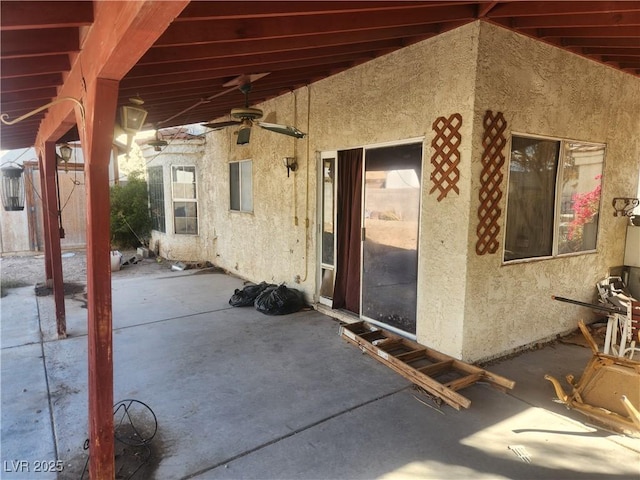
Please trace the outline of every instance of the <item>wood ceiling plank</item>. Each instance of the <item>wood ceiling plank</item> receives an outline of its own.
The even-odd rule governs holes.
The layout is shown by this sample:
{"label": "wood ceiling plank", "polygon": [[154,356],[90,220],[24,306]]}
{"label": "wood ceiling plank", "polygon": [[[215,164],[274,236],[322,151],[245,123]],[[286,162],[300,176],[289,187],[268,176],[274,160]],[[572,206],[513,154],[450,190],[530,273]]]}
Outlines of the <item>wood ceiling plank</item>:
{"label": "wood ceiling plank", "polygon": [[596,38],[625,38],[634,39],[638,45],[640,42],[639,31],[638,27],[628,26],[622,27],[587,27],[565,28],[559,28],[537,29],[537,34],[538,38],[557,37],[567,38],[571,37]]}
{"label": "wood ceiling plank", "polygon": [[40,100],[41,103],[47,103],[57,96],[57,87],[45,87],[47,88],[42,88],[18,91],[10,92],[2,92],[3,102],[11,103],[32,100]]}
{"label": "wood ceiling plank", "polygon": [[38,57],[33,57],[4,59],[0,60],[0,77],[4,79],[7,78],[22,77],[32,75],[37,75],[67,71],[71,69],[69,55],[63,54],[61,55],[50,55]]}
{"label": "wood ceiling plank", "polygon": [[[147,102],[147,98],[170,97],[175,95],[179,96],[183,93],[188,94],[197,88],[198,93],[192,95],[190,99],[194,103],[199,100],[221,92],[226,89],[222,85],[231,78],[229,77],[223,77],[208,81],[194,81],[177,84],[158,85],[147,87],[143,90],[143,97]],[[296,83],[303,82],[315,76],[324,74],[328,71],[325,66],[319,66],[315,68],[310,67],[303,70],[285,70],[273,73],[253,83],[252,96],[257,96],[263,88],[272,88],[276,86],[282,87],[282,85],[289,82]],[[127,88],[121,84],[120,93],[121,100],[141,92],[138,88]]]}
{"label": "wood ceiling plank", "polygon": [[74,52],[80,50],[79,34],[77,28],[53,28],[51,29],[21,30],[19,31],[12,30],[0,32],[0,58],[5,59],[21,57],[56,54]]}
{"label": "wood ceiling plank", "polygon": [[634,1],[613,1],[609,2],[595,1],[518,1],[514,2],[500,2],[488,15],[489,18],[555,15],[572,15],[584,13],[623,12],[638,10],[638,2]]}
{"label": "wood ceiling plank", "polygon": [[572,38],[567,37],[555,39],[561,47],[597,47],[632,48],[640,48],[640,39],[636,38],[617,38],[595,37]]}
{"label": "wood ceiling plank", "polygon": [[640,57],[640,44],[637,48],[627,48],[605,47],[582,47],[582,53],[588,55],[601,55],[605,54],[612,55],[630,57]]}
{"label": "wood ceiling plank", "polygon": [[[45,103],[49,103],[38,99],[34,100],[30,99],[18,101],[8,101],[3,94],[2,98],[2,102],[0,104],[0,112],[9,114],[13,118],[20,116],[29,112],[30,111],[40,107]],[[2,126],[5,129],[13,128],[13,126],[9,127]]]}
{"label": "wood ceiling plank", "polygon": [[640,26],[640,10],[633,12],[606,12],[594,14],[578,14],[569,16],[543,16],[537,17],[531,16],[510,19],[511,28],[554,28],[559,27],[564,28],[569,27],[573,28],[578,27],[595,27],[618,26]]}
{"label": "wood ceiling plank", "polygon": [[405,39],[437,34],[440,30],[438,25],[430,24],[423,24],[404,27],[396,27],[346,32],[336,32],[312,34],[296,38],[295,43],[288,38],[277,38],[209,43],[194,45],[170,46],[166,47],[154,46],[143,56],[138,65],[168,62],[193,60],[209,58],[223,58],[251,54],[261,54],[315,48],[319,45],[326,47],[401,38]]}
{"label": "wood ceiling plank", "polygon": [[473,5],[456,5],[451,6],[435,7],[419,7],[409,10],[382,12],[365,12],[359,15],[345,14],[338,14],[295,17],[271,17],[255,19],[227,20],[219,20],[215,22],[215,29],[210,21],[177,22],[171,25],[155,45],[162,46],[207,43],[219,41],[261,39],[302,36],[312,34],[335,32],[343,32],[423,24],[437,24],[449,21],[475,20],[476,10]]}
{"label": "wood ceiling plank", "polygon": [[[253,57],[248,57],[242,62],[238,62],[232,65],[225,63],[223,67],[200,71],[192,72],[187,76],[182,72],[153,76],[133,78],[133,79],[126,78],[122,83],[122,88],[141,88],[154,85],[179,83],[184,81],[201,80],[212,80],[216,78],[231,77],[243,74],[270,72],[289,69],[293,66],[288,60],[276,62],[261,63]],[[295,64],[296,68],[304,68],[335,63],[350,62],[364,59],[364,55],[360,53],[338,55],[331,57],[314,58],[300,61]],[[373,59],[372,55],[369,59]]]}
{"label": "wood ceiling plank", "polygon": [[602,61],[607,62],[611,62],[619,64],[619,68],[624,69],[636,69],[640,68],[640,60],[634,60],[624,57],[626,58],[603,56]]}
{"label": "wood ceiling plank", "polygon": [[34,89],[62,84],[62,73],[49,73],[51,74],[29,76],[25,77],[6,78],[0,79],[0,90],[4,96],[7,93]]}
{"label": "wood ceiling plank", "polygon": [[427,2],[405,1],[352,1],[348,2],[340,1],[319,1],[307,2],[271,1],[267,2],[259,1],[227,2],[229,1],[207,2],[194,1],[186,8],[177,20],[179,22],[209,19],[233,19],[253,17],[299,16],[308,15],[346,13],[361,13],[367,11],[383,11],[407,9],[412,9],[421,4],[430,7],[459,4],[463,2],[447,1],[433,1]]}
{"label": "wood ceiling plank", "polygon": [[89,25],[93,22],[93,1],[2,1],[0,5],[0,15],[2,19],[1,31],[61,27],[77,27]]}
{"label": "wood ceiling plank", "polygon": [[[284,62],[295,63],[316,58],[333,57],[342,55],[366,52],[375,52],[390,49],[396,49],[402,47],[401,40],[383,40],[378,42],[359,43],[342,46],[319,47],[300,50],[238,56],[224,59],[224,66],[228,68],[235,65],[258,64],[266,64]],[[151,65],[136,66],[127,74],[127,79],[173,73],[177,71],[185,74],[196,71],[209,70],[217,64],[221,64],[222,60],[210,59],[206,59]]]}

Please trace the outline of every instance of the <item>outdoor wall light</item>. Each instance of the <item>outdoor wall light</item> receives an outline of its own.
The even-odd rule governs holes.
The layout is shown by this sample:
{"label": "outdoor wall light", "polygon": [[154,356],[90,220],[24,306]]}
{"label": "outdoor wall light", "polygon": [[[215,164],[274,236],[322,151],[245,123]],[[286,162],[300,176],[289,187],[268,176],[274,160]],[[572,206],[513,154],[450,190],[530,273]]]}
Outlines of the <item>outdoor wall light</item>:
{"label": "outdoor wall light", "polygon": [[141,106],[145,103],[140,97],[129,98],[131,105],[123,105],[120,109],[120,118],[121,128],[126,132],[127,136],[126,156],[128,159],[133,138],[142,128],[146,119],[148,112]]}
{"label": "outdoor wall light", "polygon": [[297,161],[295,157],[285,157],[283,160],[284,165],[287,169],[287,177],[291,176],[290,175],[290,171],[296,171],[298,167]]}
{"label": "outdoor wall light", "polygon": [[66,173],[68,170],[68,163],[71,158],[72,154],[72,149],[67,143],[60,145],[59,149],[59,153],[60,154],[56,153],[56,158],[59,163],[64,163],[64,168]]}
{"label": "outdoor wall light", "polygon": [[120,110],[121,116],[121,128],[128,134],[134,135],[140,131],[144,124],[148,112],[141,106],[145,103],[141,98],[135,97],[128,100],[132,103],[129,105],[123,105]]}
{"label": "outdoor wall light", "polygon": [[23,167],[15,167],[9,166],[1,168],[2,174],[2,200],[5,211],[20,211],[24,210],[24,188]]}

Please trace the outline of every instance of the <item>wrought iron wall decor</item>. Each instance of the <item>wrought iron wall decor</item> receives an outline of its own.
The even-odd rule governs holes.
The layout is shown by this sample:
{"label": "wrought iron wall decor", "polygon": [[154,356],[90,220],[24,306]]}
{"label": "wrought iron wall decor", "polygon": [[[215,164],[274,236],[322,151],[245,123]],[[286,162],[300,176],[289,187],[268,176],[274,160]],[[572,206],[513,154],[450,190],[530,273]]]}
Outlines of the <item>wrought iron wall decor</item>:
{"label": "wrought iron wall decor", "polygon": [[435,150],[431,158],[431,162],[434,168],[430,178],[433,183],[430,194],[437,190],[440,191],[436,200],[440,201],[446,197],[448,192],[452,190],[459,194],[459,190],[457,184],[460,177],[458,166],[460,162],[460,155],[459,148],[461,141],[461,134],[458,132],[462,124],[462,116],[458,113],[450,115],[449,118],[443,117],[438,117],[434,122],[432,126],[436,136],[432,140],[431,145]]}
{"label": "wrought iron wall decor", "polygon": [[614,209],[614,217],[621,216],[633,216],[633,210],[640,204],[640,200],[638,198],[620,197],[615,197],[612,201],[612,205]]}
{"label": "wrought iron wall decor", "polygon": [[482,143],[484,148],[481,161],[482,167],[480,182],[478,216],[479,220],[477,232],[476,254],[481,255],[488,253],[493,254],[498,250],[499,244],[498,236],[500,229],[498,222],[501,214],[499,203],[502,197],[501,185],[503,178],[501,169],[505,162],[503,151],[506,141],[505,132],[507,124],[502,112],[493,113],[491,110],[487,110],[483,119],[484,130]]}

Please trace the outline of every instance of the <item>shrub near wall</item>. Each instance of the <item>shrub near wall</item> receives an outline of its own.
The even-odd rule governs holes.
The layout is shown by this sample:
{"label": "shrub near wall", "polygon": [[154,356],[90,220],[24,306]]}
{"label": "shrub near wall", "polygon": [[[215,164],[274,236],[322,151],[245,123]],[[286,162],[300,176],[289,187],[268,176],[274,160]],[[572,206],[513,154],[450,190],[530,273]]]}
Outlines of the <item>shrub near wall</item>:
{"label": "shrub near wall", "polygon": [[148,244],[151,228],[151,219],[148,204],[147,184],[140,172],[132,172],[128,177],[127,183],[114,185],[110,188],[111,209],[110,222],[112,247],[124,249]]}

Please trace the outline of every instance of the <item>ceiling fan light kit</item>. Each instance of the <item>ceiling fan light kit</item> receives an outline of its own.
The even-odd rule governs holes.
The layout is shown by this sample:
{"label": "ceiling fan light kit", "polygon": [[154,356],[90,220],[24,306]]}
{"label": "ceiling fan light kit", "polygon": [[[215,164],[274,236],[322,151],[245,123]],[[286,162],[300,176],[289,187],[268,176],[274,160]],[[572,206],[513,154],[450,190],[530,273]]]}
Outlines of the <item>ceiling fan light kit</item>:
{"label": "ceiling fan light kit", "polygon": [[245,107],[233,108],[230,112],[231,121],[205,123],[201,125],[212,130],[217,130],[231,126],[240,126],[239,130],[236,132],[238,145],[245,145],[249,143],[250,135],[250,130],[254,124],[266,130],[297,138],[304,138],[306,134],[292,126],[261,122],[259,120],[263,115],[263,111],[256,108],[249,107],[249,102],[248,95],[251,89],[251,84],[249,80],[238,87],[245,96]]}

